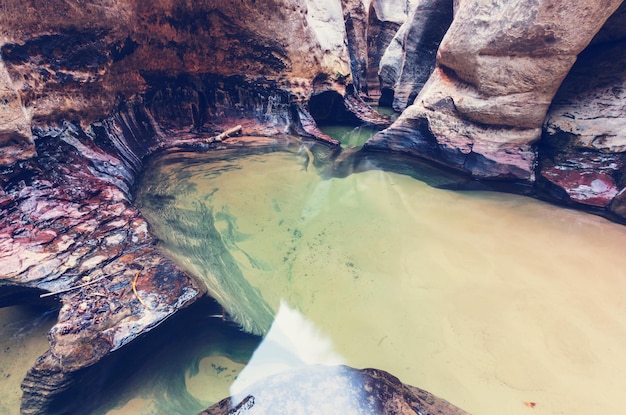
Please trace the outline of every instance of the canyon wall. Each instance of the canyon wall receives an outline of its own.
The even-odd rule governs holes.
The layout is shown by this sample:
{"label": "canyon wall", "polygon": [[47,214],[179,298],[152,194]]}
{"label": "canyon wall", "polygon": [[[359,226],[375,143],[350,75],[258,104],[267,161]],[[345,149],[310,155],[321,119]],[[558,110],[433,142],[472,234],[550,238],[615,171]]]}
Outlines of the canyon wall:
{"label": "canyon wall", "polygon": [[5,0],[0,3],[0,267],[0,285],[19,285],[55,292],[62,305],[58,323],[50,333],[51,349],[34,366],[24,383],[23,413],[41,413],[74,374],[151,328],[205,292],[204,288],[159,254],[146,222],[133,205],[132,189],[146,155],[181,144],[209,150],[208,139],[234,125],[241,124],[246,134],[274,135],[291,134],[322,140],[335,149],[338,143],[321,133],[315,122],[325,117],[386,126],[390,122],[364,103],[377,100],[403,112],[396,122],[368,141],[363,152],[401,152],[436,162],[482,180],[523,183],[532,194],[611,215],[620,221],[626,218],[626,180],[623,176],[625,141],[623,135],[624,63],[624,8],[619,0],[576,2],[531,0],[518,2],[466,0],[261,0],[222,2],[216,0],[178,1],[101,0],[88,3],[76,0]]}
{"label": "canyon wall", "polygon": [[[492,2],[487,5],[480,1],[462,0],[455,5],[454,18],[437,51],[437,61],[434,70],[413,102],[393,126],[372,139],[369,144],[370,148],[382,148],[407,152],[432,159],[480,178],[495,178],[534,181],[537,158],[535,144],[541,137],[544,119],[554,96],[579,54],[590,42],[622,1],[583,3],[521,1],[513,5],[500,1]],[[414,22],[423,26],[424,22]]]}

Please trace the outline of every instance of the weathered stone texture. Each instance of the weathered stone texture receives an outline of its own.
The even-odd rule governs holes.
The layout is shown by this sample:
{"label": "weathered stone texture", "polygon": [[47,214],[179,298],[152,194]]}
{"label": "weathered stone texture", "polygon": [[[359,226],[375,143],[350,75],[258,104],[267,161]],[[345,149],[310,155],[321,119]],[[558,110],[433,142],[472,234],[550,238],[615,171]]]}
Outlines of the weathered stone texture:
{"label": "weathered stone texture", "polygon": [[172,77],[181,74],[231,76],[245,76],[249,80],[270,80],[299,99],[309,98],[291,81],[310,82],[317,74],[350,80],[351,68],[342,9],[340,0],[325,2],[286,0],[259,0],[254,3],[239,3],[212,1],[180,3],[168,1],[146,2],[126,0],[85,4],[72,1],[54,0],[49,2],[4,2],[4,10],[15,10],[4,14],[2,56],[23,106],[30,112],[34,123],[53,122],[60,118],[79,119],[84,127],[111,114],[120,102],[131,100],[147,91],[151,85],[146,75],[158,73]]}
{"label": "weathered stone texture", "polygon": [[[105,132],[117,123],[112,119],[109,125],[93,126],[98,132],[92,130],[85,132],[75,125],[67,123],[59,127],[36,131],[37,156],[4,168],[0,177],[2,214],[0,218],[0,285],[26,286],[54,292],[63,304],[57,322],[49,334],[50,350],[32,369],[23,385],[22,413],[44,413],[52,398],[70,382],[72,373],[96,362],[109,353],[150,329],[203,293],[205,289],[157,252],[156,242],[149,233],[147,223],[130,201],[129,189],[136,173],[129,154],[138,143],[116,143],[112,141],[125,139],[122,134],[114,138]],[[118,126],[117,131],[142,132],[130,126]],[[124,157],[116,150],[124,146],[128,152]],[[108,145],[109,152],[102,150]],[[56,386],[48,388],[50,382]]]}
{"label": "weathered stone texture", "polygon": [[[540,147],[540,175],[537,183],[543,188],[557,195],[564,201],[605,208],[610,205],[613,199],[626,185],[626,180],[623,176],[626,158],[626,73],[626,42],[619,41],[606,44],[595,44],[582,54],[554,98],[544,126],[544,135]],[[615,201],[610,209],[623,217],[620,201]]]}
{"label": "weathered stone texture", "polygon": [[451,0],[423,0],[418,2],[406,21],[400,28],[387,48],[381,59],[379,73],[381,89],[393,94],[393,100],[391,105],[397,112],[401,112],[412,103],[435,67],[437,50],[442,39],[452,21],[452,12],[453,6]]}
{"label": "weathered stone texture", "polygon": [[369,143],[370,148],[395,148],[420,155],[412,149],[414,139],[406,134],[402,140],[394,131],[414,119],[425,119],[428,130],[435,138],[443,153],[459,152],[466,155],[450,166],[469,172],[476,177],[517,179],[533,181],[535,160],[533,144],[540,138],[542,124],[552,98],[580,52],[584,49],[621,1],[587,3],[522,1],[514,4],[501,1],[486,3],[475,0],[461,0],[455,10],[454,19],[439,48],[437,67],[413,104],[408,108],[391,128],[375,136]]}

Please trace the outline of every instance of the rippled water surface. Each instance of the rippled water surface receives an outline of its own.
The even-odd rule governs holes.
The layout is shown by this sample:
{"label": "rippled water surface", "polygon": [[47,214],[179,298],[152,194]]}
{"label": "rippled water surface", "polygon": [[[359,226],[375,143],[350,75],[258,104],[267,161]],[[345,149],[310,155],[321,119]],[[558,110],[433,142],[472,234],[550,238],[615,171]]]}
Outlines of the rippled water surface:
{"label": "rippled water surface", "polygon": [[[356,367],[373,367],[387,370],[406,383],[426,389],[476,415],[527,414],[620,414],[626,405],[626,317],[626,254],[626,228],[594,216],[557,207],[520,196],[482,192],[459,192],[435,188],[409,176],[373,169],[339,178],[319,173],[325,168],[309,161],[310,153],[299,151],[277,151],[261,154],[209,153],[177,153],[155,158],[139,188],[138,202],[167,254],[204,281],[229,314],[250,332],[265,333],[276,329],[275,315],[283,315],[280,338],[292,347],[281,357],[291,362],[343,362]],[[202,384],[187,387],[202,390]]]}

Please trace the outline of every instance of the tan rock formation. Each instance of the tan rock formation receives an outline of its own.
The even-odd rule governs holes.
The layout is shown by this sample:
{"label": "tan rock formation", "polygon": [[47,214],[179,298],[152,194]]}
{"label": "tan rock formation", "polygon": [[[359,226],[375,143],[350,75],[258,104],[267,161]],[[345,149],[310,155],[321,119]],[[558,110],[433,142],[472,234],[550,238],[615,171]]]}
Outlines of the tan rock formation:
{"label": "tan rock formation", "polygon": [[382,58],[388,48],[393,42],[394,37],[396,36],[400,26],[404,24],[408,17],[416,7],[420,0],[376,0],[370,2],[368,13],[367,34],[367,74],[366,74],[368,93],[372,98],[378,99],[381,94],[381,87],[384,87],[384,80],[379,79]]}
{"label": "tan rock formation", "polygon": [[381,90],[389,95],[393,94],[393,101],[390,97],[383,97],[382,104],[391,106],[398,112],[402,112],[408,105],[412,104],[416,96],[422,88],[432,72],[436,63],[436,54],[440,43],[452,21],[453,5],[451,0],[423,0],[418,2],[406,21],[399,29],[380,60],[379,76],[381,85]]}
{"label": "tan rock formation", "polygon": [[12,164],[18,160],[24,160],[34,156],[35,152],[34,142],[30,130],[30,117],[27,111],[23,107],[18,94],[14,87],[11,79],[2,61],[0,59],[0,166],[7,166]]}
{"label": "tan rock formation", "polygon": [[[89,122],[109,115],[120,99],[128,100],[145,91],[149,87],[145,74],[163,73],[173,76],[180,74],[217,74],[221,76],[244,75],[249,79],[261,78],[276,81],[280,87],[304,98],[310,97],[310,82],[318,73],[349,80],[351,72],[341,1],[322,2],[289,0],[259,0],[254,3],[237,3],[214,1],[195,2],[116,0],[90,3],[68,0],[55,0],[43,3],[34,0],[22,2],[8,0],[4,2],[2,30],[6,40],[2,50],[2,57],[11,76],[19,81],[18,93],[37,124],[63,118],[77,118],[86,126]],[[298,80],[298,85],[292,85],[292,80]]]}
{"label": "tan rock formation", "polygon": [[[574,3],[562,1],[524,1],[513,4],[501,1],[486,3],[475,0],[460,0],[453,21],[440,46],[436,69],[412,105],[407,109],[393,126],[370,141],[370,147],[389,148],[423,155],[443,162],[479,177],[534,180],[535,153],[532,144],[540,138],[542,124],[552,98],[580,52],[585,48],[607,19],[618,7],[622,1]],[[417,122],[421,129],[413,134]],[[419,138],[408,138],[416,133]],[[423,152],[420,147],[430,148]]]}

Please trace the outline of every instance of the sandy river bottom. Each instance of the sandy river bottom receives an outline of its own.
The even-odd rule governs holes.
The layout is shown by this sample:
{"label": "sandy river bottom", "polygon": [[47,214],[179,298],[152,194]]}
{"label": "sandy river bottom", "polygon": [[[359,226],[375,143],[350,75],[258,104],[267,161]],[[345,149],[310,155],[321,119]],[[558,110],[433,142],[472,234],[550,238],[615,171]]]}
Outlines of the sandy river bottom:
{"label": "sandy river bottom", "polygon": [[[340,178],[322,179],[300,153],[277,152],[239,158],[205,159],[200,155],[173,156],[156,161],[142,185],[143,210],[167,251],[222,296],[221,301],[239,320],[265,332],[264,306],[276,312],[282,302],[316,327],[315,334],[332,344],[333,356],[354,367],[375,367],[389,371],[406,383],[423,388],[474,414],[560,414],[621,413],[626,404],[626,317],[626,254],[626,228],[591,215],[554,206],[525,197],[489,192],[458,192],[438,189],[405,175],[373,170]],[[308,350],[297,328],[293,328],[292,351],[304,361],[324,360],[325,352]],[[222,245],[229,259],[217,261],[201,242],[212,237],[212,245]],[[234,287],[231,280],[241,275],[245,281]]]}
{"label": "sandy river bottom", "polygon": [[[344,178],[323,178],[302,152],[278,152],[238,157],[187,153],[164,156],[154,161],[142,183],[137,200],[166,252],[205,282],[232,317],[253,333],[276,333],[281,353],[264,353],[264,366],[256,366],[252,354],[260,341],[221,321],[220,314],[199,313],[154,330],[146,339],[150,352],[132,354],[136,365],[118,392],[91,390],[103,403],[92,413],[112,415],[191,414],[227,395],[229,387],[243,370],[254,378],[294,364],[337,363],[388,370],[406,383],[423,388],[475,415],[530,414],[621,414],[626,406],[626,263],[626,227],[589,215],[519,196],[486,192],[460,192],[434,188],[409,176],[376,170],[352,174]],[[19,382],[38,354],[45,350],[45,333],[53,321],[45,319],[25,336],[20,335],[19,309],[0,309],[0,340],[3,354],[0,369],[0,413],[18,414]],[[38,321],[32,314],[22,321]]]}

